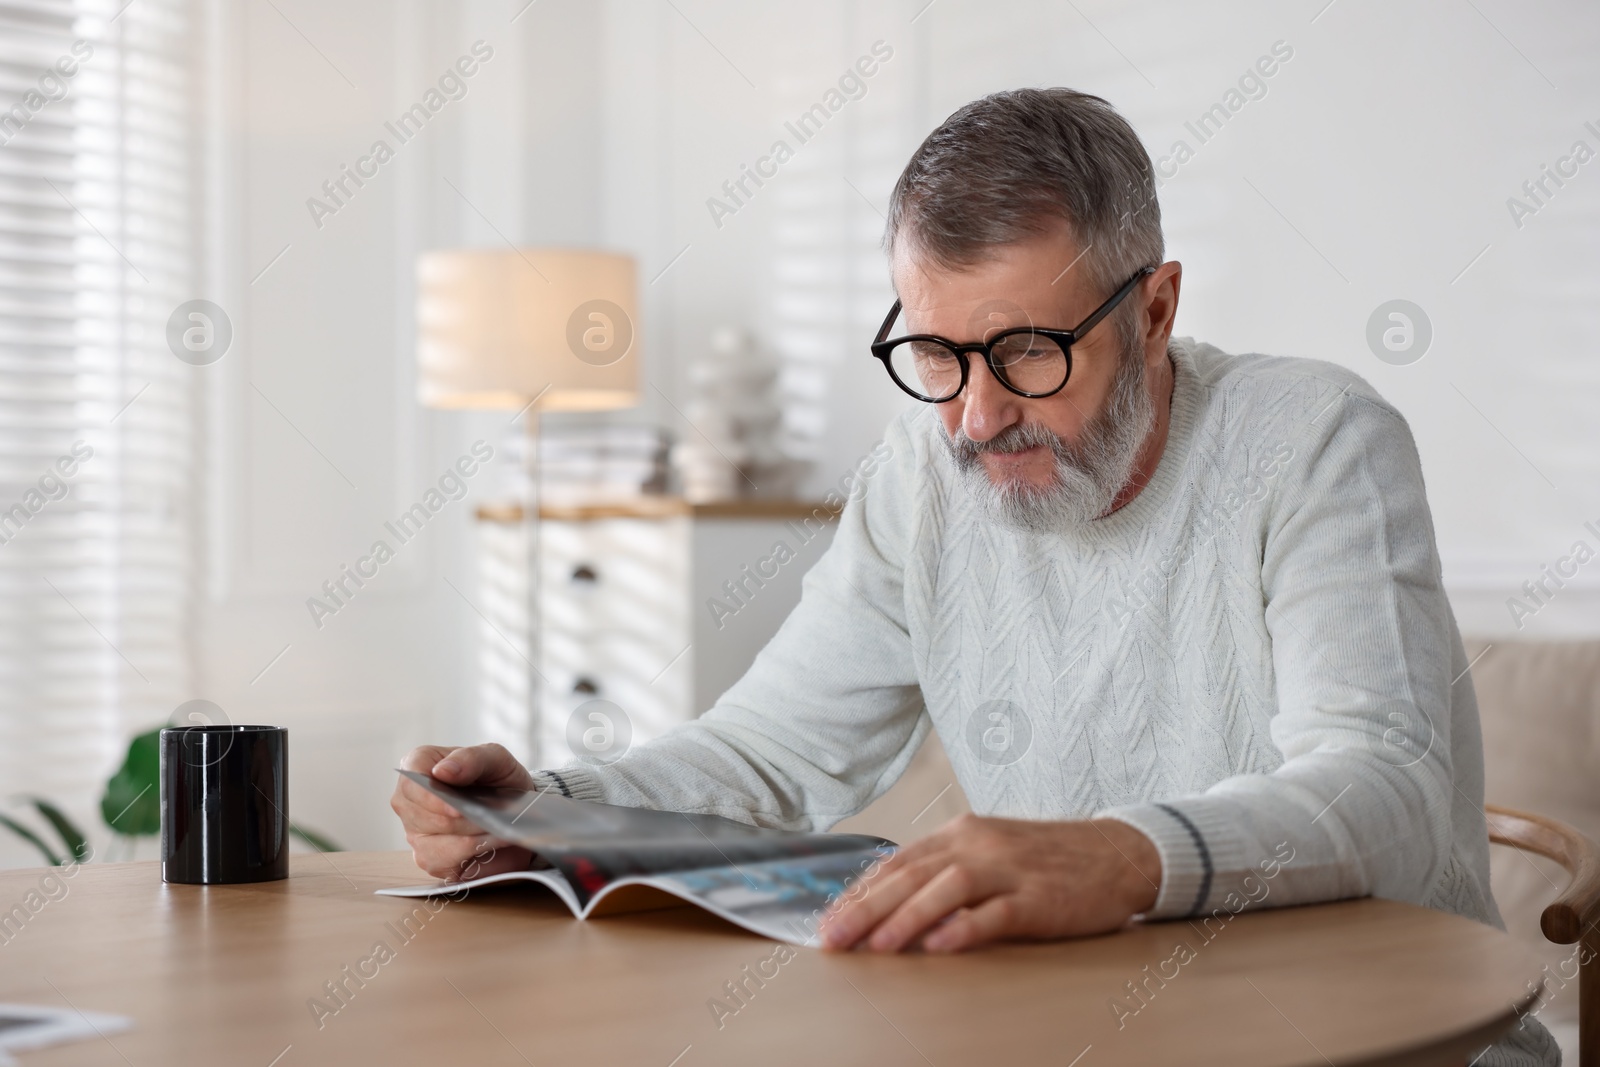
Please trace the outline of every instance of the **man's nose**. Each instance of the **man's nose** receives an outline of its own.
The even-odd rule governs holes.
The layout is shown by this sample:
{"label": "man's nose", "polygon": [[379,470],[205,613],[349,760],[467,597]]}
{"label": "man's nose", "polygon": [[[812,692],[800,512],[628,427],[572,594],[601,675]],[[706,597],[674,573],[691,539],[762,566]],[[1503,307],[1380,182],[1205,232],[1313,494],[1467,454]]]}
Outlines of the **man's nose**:
{"label": "man's nose", "polygon": [[963,402],[962,428],[968,438],[976,442],[988,441],[1020,420],[1019,398],[1000,383],[980,353],[970,353],[968,357],[970,362],[967,384],[960,395]]}

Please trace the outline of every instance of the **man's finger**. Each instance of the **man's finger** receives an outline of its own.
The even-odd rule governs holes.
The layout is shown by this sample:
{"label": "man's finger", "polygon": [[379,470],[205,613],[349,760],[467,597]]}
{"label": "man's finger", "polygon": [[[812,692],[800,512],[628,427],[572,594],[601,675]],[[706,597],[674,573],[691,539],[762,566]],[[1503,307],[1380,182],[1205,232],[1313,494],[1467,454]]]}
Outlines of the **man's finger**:
{"label": "man's finger", "polygon": [[970,866],[951,864],[934,874],[890,915],[879,923],[867,939],[867,947],[875,951],[892,952],[899,951],[932,927],[960,908],[976,904],[991,895],[993,891],[983,876]]}
{"label": "man's finger", "polygon": [[447,802],[425,788],[408,779],[400,779],[399,790],[402,799],[414,809],[447,817],[459,815],[457,810]]}
{"label": "man's finger", "polygon": [[909,843],[898,845],[885,857],[879,860],[878,875],[888,874],[901,867],[925,861],[950,850],[950,842],[937,832],[936,833]]}
{"label": "man's finger", "polygon": [[504,746],[492,743],[454,749],[444,754],[428,773],[450,784],[463,785],[476,783],[495,784],[517,780],[526,776],[525,770]]}
{"label": "man's finger", "polygon": [[462,861],[451,880],[472,880],[508,871],[526,869],[531,861],[532,855],[528,850],[501,840],[483,835],[477,840],[472,854]]}
{"label": "man's finger", "polygon": [[483,833],[479,827],[452,810],[440,812],[420,807],[406,809],[402,815],[403,826],[408,832],[433,835],[468,836]]}
{"label": "man's finger", "polygon": [[427,774],[430,770],[453,749],[448,747],[430,745],[417,747],[408,752],[401,762],[401,769]]}
{"label": "man's finger", "polygon": [[436,834],[417,834],[408,839],[412,845],[414,860],[418,866],[436,878],[453,881],[474,879],[505,871],[525,869],[532,858],[528,850],[478,832],[464,835]]}
{"label": "man's finger", "polygon": [[960,909],[949,920],[929,933],[922,941],[923,948],[929,952],[941,953],[958,952],[977,947],[1015,935],[1016,913],[1015,898],[1007,893],[990,898],[975,907]]}
{"label": "man's finger", "polygon": [[[414,860],[419,867],[435,877],[442,879],[450,878],[458,874],[464,864],[479,852],[479,847],[485,836],[419,834],[408,838],[412,846]],[[482,854],[487,854],[488,849],[484,849]]]}
{"label": "man's finger", "polygon": [[533,853],[519,845],[500,845],[489,853],[476,854],[462,864],[458,876],[463,881],[469,881],[475,878],[485,878],[510,870],[526,870],[533,859]]}
{"label": "man's finger", "polygon": [[854,886],[823,920],[819,930],[824,948],[832,950],[849,948],[872,931],[882,920],[916,892],[941,869],[945,861],[940,858],[927,859],[919,863],[908,864],[900,862],[898,854],[889,860],[884,861],[882,871],[874,875],[862,895],[852,898],[848,894],[855,891]]}

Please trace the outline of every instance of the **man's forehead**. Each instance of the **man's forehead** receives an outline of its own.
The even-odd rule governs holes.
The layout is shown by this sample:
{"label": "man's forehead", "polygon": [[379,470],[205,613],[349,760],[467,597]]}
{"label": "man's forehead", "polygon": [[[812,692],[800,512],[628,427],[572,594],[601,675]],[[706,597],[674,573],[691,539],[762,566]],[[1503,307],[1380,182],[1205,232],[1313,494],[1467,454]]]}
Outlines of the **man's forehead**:
{"label": "man's forehead", "polygon": [[1057,268],[1049,249],[1018,249],[1008,245],[995,255],[962,267],[947,267],[923,257],[896,254],[892,270],[893,285],[902,305],[902,320],[917,332],[936,332],[958,340],[956,332],[979,337],[995,328],[1028,325],[1062,327],[1080,303],[1092,297],[1080,291],[1083,273],[1074,269],[1071,259]]}
{"label": "man's forehead", "polygon": [[936,333],[955,341],[980,340],[997,329],[1021,326],[1053,326],[1060,315],[1054,310],[1028,306],[992,293],[987,296],[971,301],[936,301],[912,305],[902,302],[902,320],[911,332]]}
{"label": "man's forehead", "polygon": [[977,254],[962,258],[966,261],[954,264],[920,246],[915,237],[897,242],[890,264],[892,279],[903,302],[914,299],[919,307],[932,306],[927,291],[955,294],[1000,284],[1022,286],[1046,299],[1060,300],[1060,293],[1076,290],[1088,272],[1082,268],[1086,258],[1065,222],[1047,226],[1044,232],[1007,243],[987,245]]}

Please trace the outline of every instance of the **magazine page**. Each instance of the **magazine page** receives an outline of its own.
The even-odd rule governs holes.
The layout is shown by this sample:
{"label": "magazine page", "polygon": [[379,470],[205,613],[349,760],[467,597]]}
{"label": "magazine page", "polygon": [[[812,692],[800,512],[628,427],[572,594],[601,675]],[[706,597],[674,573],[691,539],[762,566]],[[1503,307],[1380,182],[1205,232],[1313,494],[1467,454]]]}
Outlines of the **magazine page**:
{"label": "magazine page", "polygon": [[530,881],[551,889],[578,918],[693,905],[758,934],[795,945],[818,946],[818,922],[836,894],[847,894],[864,878],[871,878],[874,864],[895,851],[885,844],[879,848],[764,861],[651,875],[631,875],[611,881],[582,908],[562,874],[554,869],[514,870],[465,881],[435,881],[426,885],[377,889],[381,896],[415,897],[448,896],[487,886]]}
{"label": "magazine page", "polygon": [[719,816],[668,812],[573,800],[547,790],[538,792],[488,787],[455,788],[419,773],[401,770],[401,774],[439,796],[486,832],[529,849],[561,871],[581,908],[614,880],[628,877],[751,865],[769,861],[892,848],[892,842],[864,835],[792,832],[756,827]]}
{"label": "magazine page", "polygon": [[[879,848],[781,859],[651,876],[638,881],[664,890],[696,904],[707,911],[762,936],[800,946],[821,947],[817,929],[823,915],[836,896],[850,894],[874,875],[874,865],[894,852],[887,843]],[[621,883],[616,883],[590,909],[602,909],[606,898],[616,892]]]}
{"label": "magazine page", "polygon": [[644,876],[629,876],[614,880],[592,898],[587,908],[580,906],[562,874],[553,868],[511,871],[460,882],[443,882],[376,890],[379,895],[411,898],[454,894],[499,883],[536,882],[550,888],[578,918],[693,905],[762,936],[802,946],[816,947],[818,920],[836,895],[847,894],[864,879],[872,877],[874,863],[893,853],[886,844],[876,849],[842,852]]}
{"label": "magazine page", "polygon": [[374,891],[380,895],[413,898],[445,895],[449,896],[490,885],[517,882],[533,882],[547,886],[577,917],[583,910],[563,875],[557,870],[548,868],[503,872],[478,878],[453,882],[437,882],[419,885],[384,888]]}

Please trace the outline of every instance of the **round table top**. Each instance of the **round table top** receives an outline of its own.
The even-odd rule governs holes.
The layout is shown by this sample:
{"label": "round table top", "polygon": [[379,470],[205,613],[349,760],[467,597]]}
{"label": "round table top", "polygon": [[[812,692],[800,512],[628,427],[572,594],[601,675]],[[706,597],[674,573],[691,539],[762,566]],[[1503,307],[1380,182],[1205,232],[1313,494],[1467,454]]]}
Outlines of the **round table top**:
{"label": "round table top", "polygon": [[549,893],[531,885],[481,890],[431,913],[423,901],[374,896],[373,889],[423,882],[407,853],[296,854],[286,881],[229,887],[163,886],[154,863],[90,865],[47,885],[43,869],[0,871],[0,999],[130,1016],[132,1031],[26,1054],[27,1067],[80,1063],[292,1067],[308,1064],[632,1064],[677,1067],[723,1064],[1143,1065],[1458,1064],[1509,1027],[1540,981],[1539,963],[1506,934],[1472,921],[1395,902],[1369,899],[1241,914],[1222,923],[1151,923],[1089,940],[1003,946],[957,956],[833,954],[780,947],[689,907],[578,921]]}

